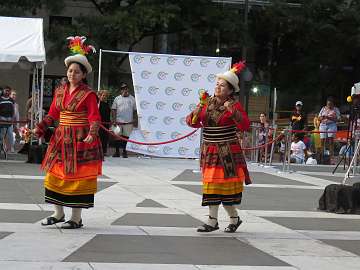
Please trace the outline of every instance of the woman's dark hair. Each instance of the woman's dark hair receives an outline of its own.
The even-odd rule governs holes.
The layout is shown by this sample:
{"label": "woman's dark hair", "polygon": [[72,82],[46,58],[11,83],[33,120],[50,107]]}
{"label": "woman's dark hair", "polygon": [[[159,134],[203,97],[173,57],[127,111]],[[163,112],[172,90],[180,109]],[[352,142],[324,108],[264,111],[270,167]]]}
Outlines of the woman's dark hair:
{"label": "woman's dark hair", "polygon": [[[79,65],[80,69],[83,73],[87,75],[87,71],[86,67],[82,64],[78,62],[70,62],[68,66],[68,69],[73,63],[74,65],[74,63]],[[83,83],[88,84],[86,77],[82,80]]]}
{"label": "woman's dark hair", "polygon": [[230,83],[226,80],[225,80],[230,90],[232,90],[232,94],[231,92],[230,97],[234,97],[235,91],[235,87]]}
{"label": "woman's dark hair", "polygon": [[334,103],[335,100],[334,99],[332,96],[327,97],[327,100],[325,101],[329,101],[333,103]]}

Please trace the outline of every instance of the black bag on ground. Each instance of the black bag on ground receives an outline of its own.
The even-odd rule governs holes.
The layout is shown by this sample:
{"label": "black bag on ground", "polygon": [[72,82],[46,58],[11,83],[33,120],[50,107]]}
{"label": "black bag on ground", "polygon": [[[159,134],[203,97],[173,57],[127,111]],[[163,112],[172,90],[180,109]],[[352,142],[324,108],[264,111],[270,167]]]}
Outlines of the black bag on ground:
{"label": "black bag on ground", "polygon": [[325,188],[324,192],[319,200],[319,210],[323,210],[340,214],[353,213],[358,213],[360,209],[359,199],[360,191],[360,187],[357,187],[339,184],[330,184]]}
{"label": "black bag on ground", "polygon": [[41,164],[44,157],[46,153],[47,148],[47,144],[42,144],[40,145],[30,145],[28,151],[28,158],[27,163],[32,163]]}

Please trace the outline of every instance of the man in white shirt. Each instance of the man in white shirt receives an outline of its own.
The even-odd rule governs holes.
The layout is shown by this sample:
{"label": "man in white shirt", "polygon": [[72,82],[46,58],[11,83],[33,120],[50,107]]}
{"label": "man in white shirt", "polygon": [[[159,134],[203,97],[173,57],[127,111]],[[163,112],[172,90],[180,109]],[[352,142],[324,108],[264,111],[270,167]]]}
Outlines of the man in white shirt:
{"label": "man in white shirt", "polygon": [[[117,134],[127,138],[129,138],[135,123],[134,115],[136,111],[136,107],[135,98],[130,94],[128,86],[126,83],[121,83],[120,88],[120,95],[116,97],[111,107],[112,111],[112,119],[113,125],[118,125],[121,131]],[[127,142],[123,140],[116,140],[115,145],[116,151],[113,157],[120,157],[120,153],[119,148],[123,148],[122,157],[127,158],[126,146]]]}
{"label": "man in white shirt", "polygon": [[306,145],[300,139],[300,135],[297,133],[295,133],[294,136],[294,140],[291,144],[291,149],[290,162],[293,163],[303,164],[305,160],[305,155],[307,155]]}

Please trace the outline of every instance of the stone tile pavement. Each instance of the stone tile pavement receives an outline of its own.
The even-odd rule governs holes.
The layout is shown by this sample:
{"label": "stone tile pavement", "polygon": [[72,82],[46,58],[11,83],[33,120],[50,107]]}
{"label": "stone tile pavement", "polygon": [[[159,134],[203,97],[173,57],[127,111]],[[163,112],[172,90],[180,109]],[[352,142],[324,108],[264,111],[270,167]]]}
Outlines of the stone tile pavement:
{"label": "stone tile pavement", "polygon": [[201,184],[197,161],[187,160],[131,157],[127,159],[108,158],[103,166],[104,176],[99,177],[99,191],[95,198],[95,208],[83,212],[84,229],[70,231],[62,230],[57,226],[42,228],[39,221],[51,213],[52,207],[43,202],[42,173],[37,164],[28,164],[21,161],[0,161],[0,269],[53,269],[60,270],[67,269],[92,270],[105,269],[210,270],[214,269],[239,270],[350,269],[360,269],[360,215],[339,215],[317,211],[317,202],[324,188],[328,184],[341,181],[341,170],[332,176],[328,167],[293,167],[294,173],[279,173],[277,168],[266,168],[255,165],[249,165],[254,184],[246,187],[242,204],[239,208],[243,223],[237,233],[228,235],[222,231],[228,222],[224,210],[220,210],[220,230],[209,234],[198,234],[195,228],[206,218],[207,209],[201,206]]}

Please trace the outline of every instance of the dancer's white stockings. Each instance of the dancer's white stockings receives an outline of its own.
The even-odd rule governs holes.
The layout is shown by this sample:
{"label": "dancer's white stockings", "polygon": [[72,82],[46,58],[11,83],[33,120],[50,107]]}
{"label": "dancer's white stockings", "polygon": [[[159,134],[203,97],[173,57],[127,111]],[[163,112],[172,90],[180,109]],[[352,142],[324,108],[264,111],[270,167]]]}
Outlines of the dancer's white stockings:
{"label": "dancer's white stockings", "polygon": [[236,210],[235,206],[229,206],[223,205],[224,208],[228,214],[230,219],[230,224],[237,224],[238,220],[238,216],[237,209]]}
{"label": "dancer's white stockings", "polygon": [[75,223],[79,223],[81,219],[81,215],[82,209],[80,208],[72,208],[72,213],[71,220],[77,222]]}
{"label": "dancer's white stockings", "polygon": [[207,223],[209,225],[213,227],[215,227],[218,221],[217,222],[218,216],[219,205],[209,205],[209,217]]}
{"label": "dancer's white stockings", "polygon": [[64,210],[63,206],[58,205],[54,205],[54,209],[55,211],[53,215],[51,216],[54,217],[59,220],[60,219],[64,216]]}

